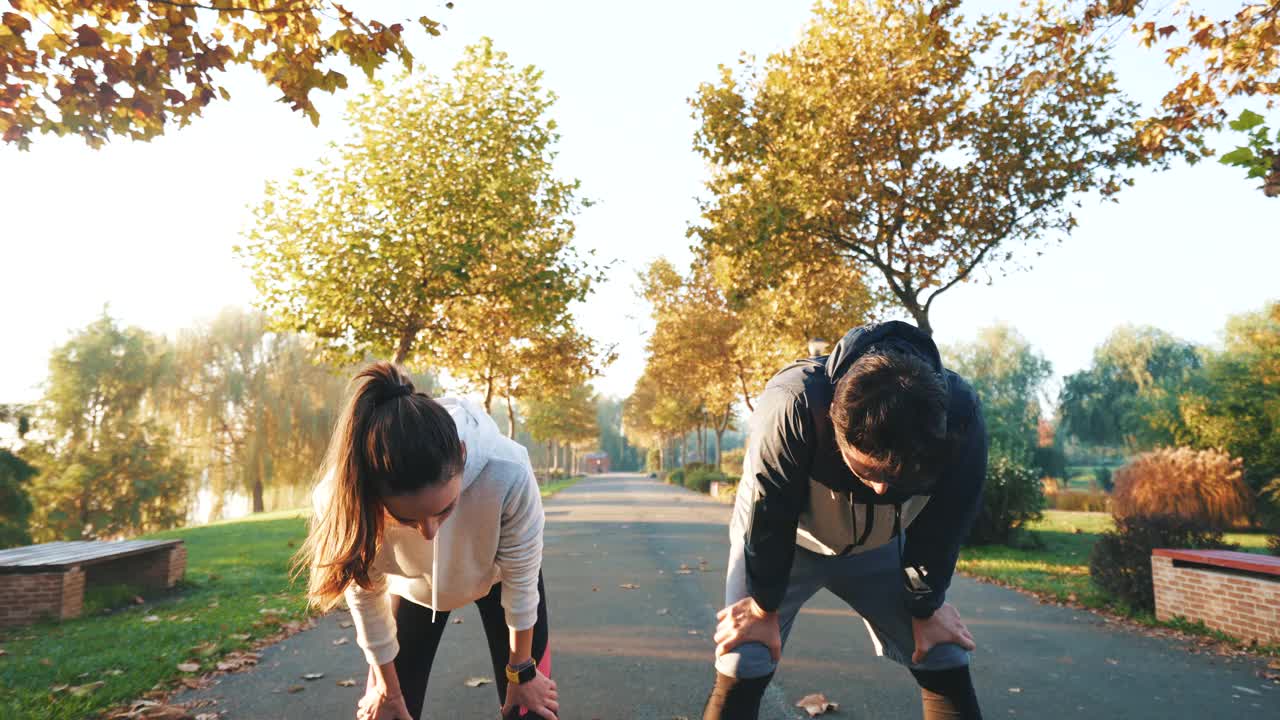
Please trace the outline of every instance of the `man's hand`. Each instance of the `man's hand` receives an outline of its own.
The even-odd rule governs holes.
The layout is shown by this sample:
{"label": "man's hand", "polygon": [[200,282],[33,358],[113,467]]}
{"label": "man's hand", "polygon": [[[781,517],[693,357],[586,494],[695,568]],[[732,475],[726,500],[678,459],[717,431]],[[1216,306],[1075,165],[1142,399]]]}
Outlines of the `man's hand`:
{"label": "man's hand", "polygon": [[745,643],[756,642],[763,644],[769,649],[773,662],[779,662],[781,657],[781,642],[779,620],[776,612],[768,612],[759,607],[753,598],[747,597],[723,609],[717,614],[718,624],[714,639],[717,644],[716,656],[719,657]]}
{"label": "man's hand", "polygon": [[954,643],[969,651],[975,650],[976,646],[972,636],[961,620],[957,610],[950,603],[945,603],[926,619],[912,618],[912,629],[915,648],[911,660],[914,665],[923,662],[928,652],[936,645],[946,643]]}

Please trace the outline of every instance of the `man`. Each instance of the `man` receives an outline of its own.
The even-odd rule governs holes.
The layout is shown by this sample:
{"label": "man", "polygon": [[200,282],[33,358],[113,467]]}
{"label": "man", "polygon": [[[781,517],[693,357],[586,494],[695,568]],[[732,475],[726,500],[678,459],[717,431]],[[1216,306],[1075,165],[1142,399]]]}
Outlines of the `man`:
{"label": "man", "polygon": [[976,394],[965,380],[943,368],[936,346],[923,331],[900,321],[852,329],[828,356],[802,360],[782,370],[767,385],[752,417],[744,468],[731,525],[725,608],[718,614],[716,683],[704,711],[704,720],[753,720],[800,607],[822,587],[843,599],[864,619],[879,653],[907,666],[921,687],[925,720],[981,718],[968,667],[973,638],[945,598],[960,546],[978,510],[987,457],[986,429]]}

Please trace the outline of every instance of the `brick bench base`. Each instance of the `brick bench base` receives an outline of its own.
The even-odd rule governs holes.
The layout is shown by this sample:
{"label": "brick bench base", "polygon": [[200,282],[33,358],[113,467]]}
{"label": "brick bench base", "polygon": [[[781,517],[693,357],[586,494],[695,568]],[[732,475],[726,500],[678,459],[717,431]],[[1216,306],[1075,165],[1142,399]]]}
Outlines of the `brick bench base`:
{"label": "brick bench base", "polygon": [[80,616],[82,609],[86,574],[77,567],[66,571],[28,574],[0,575],[0,594],[5,600],[0,606],[0,626],[22,625],[46,619],[60,620]]}
{"label": "brick bench base", "polygon": [[77,617],[82,613],[85,586],[124,584],[154,590],[171,588],[184,577],[187,553],[183,544],[161,550],[93,564],[43,572],[0,574],[0,627],[29,624],[44,619],[62,620]]}
{"label": "brick bench base", "polygon": [[1251,574],[1236,570],[1187,562],[1174,557],[1157,554],[1151,557],[1157,619],[1165,620],[1181,617],[1191,621],[1202,621],[1206,626],[1245,640],[1256,640],[1261,643],[1280,643],[1280,578]]}

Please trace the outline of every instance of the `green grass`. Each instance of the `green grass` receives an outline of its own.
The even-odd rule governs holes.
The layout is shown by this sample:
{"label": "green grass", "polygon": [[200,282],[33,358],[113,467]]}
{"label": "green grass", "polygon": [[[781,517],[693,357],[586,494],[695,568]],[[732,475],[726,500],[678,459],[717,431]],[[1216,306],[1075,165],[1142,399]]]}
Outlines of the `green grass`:
{"label": "green grass", "polygon": [[582,475],[579,475],[548,482],[540,488],[542,498],[546,498],[560,491],[571,487],[586,477]]}
{"label": "green grass", "polygon": [[[971,575],[989,579],[1046,596],[1060,602],[1077,602],[1089,608],[1113,610],[1145,624],[1157,624],[1149,614],[1131,612],[1115,605],[1092,583],[1088,569],[1089,555],[1097,537],[1114,526],[1109,513],[1046,510],[1042,520],[1031,524],[1022,539],[1026,547],[991,546],[962,548],[957,570]],[[1225,541],[1240,545],[1242,551],[1265,553],[1267,536],[1261,533],[1227,533]],[[1195,631],[1193,626],[1183,623],[1178,629]]]}
{"label": "green grass", "polygon": [[[291,585],[287,565],[305,534],[305,511],[293,510],[153,534],[147,538],[183,538],[188,554],[186,578],[178,589],[156,596],[124,585],[93,588],[86,592],[85,615],[76,620],[0,630],[0,719],[80,719],[135,700],[151,689],[172,687],[185,675],[176,665],[193,660],[209,671],[229,651],[250,649],[257,641],[278,634],[288,622],[304,621],[308,615],[301,585]],[[551,483],[540,489],[544,498],[583,479],[579,476]],[[99,681],[106,684],[79,697],[68,689],[53,691],[60,686],[80,687]],[[147,601],[142,605],[130,604],[139,593]],[[143,620],[155,616],[161,621]]]}
{"label": "green grass", "polygon": [[[72,621],[6,629],[0,643],[7,653],[0,658],[0,717],[67,719],[90,716],[112,706],[130,702],[155,687],[169,687],[184,674],[175,666],[193,660],[208,670],[226,651],[248,649],[259,639],[279,633],[284,623],[307,618],[302,592],[290,586],[286,565],[306,530],[301,511],[266,514],[244,520],[153,534],[152,538],[183,538],[189,555],[185,583],[168,595],[144,596],[147,602],[103,614],[101,604],[133,596],[134,590],[115,588],[88,594],[89,614]],[[106,684],[77,698],[69,690],[53,691],[59,685],[82,686],[99,681]]]}

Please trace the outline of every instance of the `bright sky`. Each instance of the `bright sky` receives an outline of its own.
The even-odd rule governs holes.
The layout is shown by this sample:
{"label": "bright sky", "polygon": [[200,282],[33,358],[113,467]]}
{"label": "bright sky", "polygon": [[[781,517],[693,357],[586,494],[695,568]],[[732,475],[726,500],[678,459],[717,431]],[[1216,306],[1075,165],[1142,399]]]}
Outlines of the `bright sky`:
{"label": "bright sky", "polygon": [[[237,74],[229,80],[233,101],[214,105],[196,124],[151,143],[117,142],[98,152],[75,140],[39,137],[30,153],[0,146],[0,267],[5,281],[4,352],[0,354],[0,403],[38,398],[50,350],[109,306],[111,314],[129,324],[169,334],[229,305],[249,305],[255,293],[232,251],[266,182],[312,160],[328,141],[345,133],[341,113],[344,98],[320,98],[323,119],[319,129],[278,103],[255,75]],[[596,385],[605,392],[625,397],[643,368],[647,309],[634,296],[635,273],[659,254],[688,262],[687,224],[696,219],[704,165],[690,145],[695,127],[686,99],[743,50],[762,55],[794,43],[809,14],[808,1],[716,0],[615,3],[596,0],[459,0],[452,11],[436,3],[370,3],[352,5],[382,20],[413,16],[419,7],[449,26],[443,38],[412,37],[417,57],[434,71],[447,71],[465,45],[486,34],[518,64],[532,63],[545,71],[544,83],[561,97],[554,111],[562,132],[560,172],[581,179],[585,195],[597,202],[578,218],[578,244],[615,263],[609,281],[578,314],[587,333],[618,346],[620,358]],[[1280,200],[1264,198],[1239,170],[1206,163],[1143,176],[1113,204],[1086,200],[1078,230],[1060,246],[1051,246],[1030,270],[951,290],[936,302],[932,318],[940,343],[970,339],[980,327],[999,321],[1011,323],[1051,360],[1059,376],[1087,365],[1093,349],[1118,323],[1152,324],[1194,341],[1214,343],[1228,315],[1256,309],[1280,295],[1275,269],[1280,266]],[[1169,84],[1155,54],[1122,48],[1118,67],[1123,87],[1148,101]]]}

